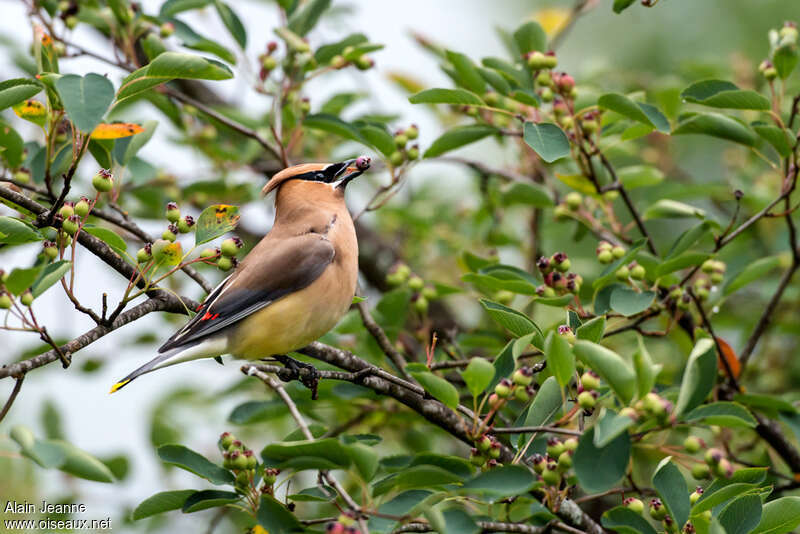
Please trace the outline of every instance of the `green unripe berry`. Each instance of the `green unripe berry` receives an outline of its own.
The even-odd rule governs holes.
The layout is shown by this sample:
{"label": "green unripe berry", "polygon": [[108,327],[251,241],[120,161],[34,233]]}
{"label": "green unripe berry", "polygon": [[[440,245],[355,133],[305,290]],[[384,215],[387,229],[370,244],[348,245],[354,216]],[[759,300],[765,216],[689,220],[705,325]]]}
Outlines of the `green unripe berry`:
{"label": "green unripe berry", "polygon": [[496,459],[500,457],[501,453],[501,446],[499,442],[493,441],[488,451],[489,458]]}
{"label": "green unripe berry", "polygon": [[171,223],[175,223],[179,220],[181,215],[180,210],[176,202],[169,202],[166,207],[165,212],[165,216],[167,220]]}
{"label": "green unripe berry", "polygon": [[255,456],[252,450],[244,450],[244,456],[247,461],[247,470],[253,470],[257,468],[258,464],[257,458]]}
{"label": "green unripe berry", "polygon": [[420,155],[418,146],[414,145],[406,150],[406,155],[409,161],[410,160],[414,160],[418,159]]}
{"label": "green unripe berry", "polygon": [[525,387],[517,387],[514,391],[514,396],[516,400],[523,403],[527,403],[530,399],[530,395]]}
{"label": "green unripe berry", "polygon": [[579,394],[577,399],[580,407],[585,410],[590,410],[594,408],[596,404],[596,400],[594,396],[590,391],[584,391]]}
{"label": "green unripe berry", "polygon": [[568,219],[571,211],[567,206],[563,204],[558,204],[554,209],[554,215],[556,220],[560,221]]}
{"label": "green unripe berry", "polygon": [[541,475],[545,468],[547,463],[545,457],[540,454],[536,453],[532,457],[531,461],[533,468],[536,473]]}
{"label": "green unripe berry", "polygon": [[164,230],[161,237],[165,240],[170,242],[174,242],[175,241],[177,237],[176,232],[170,228],[174,225],[169,225],[171,226]]}
{"label": "green unripe berry", "polygon": [[618,259],[622,258],[625,254],[626,253],[626,249],[621,246],[617,245],[612,247],[611,251],[614,258],[614,259]]}
{"label": "green unripe berry", "polygon": [[580,207],[582,203],[583,199],[581,194],[574,191],[567,194],[565,198],[565,202],[568,207],[573,211],[577,211]]}
{"label": "green unripe berry", "polygon": [[597,376],[593,373],[588,371],[581,375],[580,380],[581,384],[585,390],[595,390],[600,387],[600,383]]}
{"label": "green unripe berry", "polygon": [[483,451],[483,452],[488,451],[491,446],[492,442],[491,438],[483,434],[479,439],[476,444],[478,450]]}
{"label": "green unripe berry", "polygon": [[406,129],[404,133],[409,140],[414,140],[418,138],[419,132],[418,127],[414,124],[411,125],[411,126]]}
{"label": "green unripe berry", "polygon": [[271,71],[277,67],[277,61],[272,55],[266,55],[261,58],[261,65],[264,70]]}
{"label": "green unripe berry", "polygon": [[548,102],[552,102],[554,98],[554,94],[552,90],[548,87],[544,87],[541,91],[540,95],[543,102],[548,103]]}
{"label": "green unripe berry", "polygon": [[495,387],[494,392],[497,396],[501,398],[505,398],[509,396],[511,392],[511,388],[512,384],[508,379],[502,379]]}
{"label": "green unripe berry", "polygon": [[635,421],[637,421],[639,417],[639,415],[635,408],[629,407],[624,407],[619,413],[620,416],[626,416],[630,418]]}
{"label": "green unripe berry", "polygon": [[243,242],[237,237],[233,237],[225,240],[221,243],[220,249],[223,256],[232,257],[236,255],[241,247],[243,246]]}
{"label": "green unripe berry", "polygon": [[533,70],[540,70],[546,68],[547,60],[545,54],[539,51],[533,51],[528,55],[527,62],[528,66]]}
{"label": "green unripe berry", "polygon": [[551,69],[555,68],[558,64],[558,61],[555,55],[551,50],[550,52],[546,53],[545,56],[545,68]]}
{"label": "green unripe berry", "polygon": [[666,509],[661,500],[656,498],[650,500],[649,507],[649,512],[652,518],[658,521],[662,520],[666,517],[667,513]]}
{"label": "green unripe berry", "polygon": [[533,374],[532,370],[528,367],[522,367],[514,372],[512,376],[512,380],[514,384],[525,387],[531,384],[533,380]]}
{"label": "green unripe berry", "polygon": [[591,134],[596,132],[599,128],[599,123],[595,120],[583,120],[581,123],[581,127],[583,131],[587,134]]}
{"label": "green unripe berry", "polygon": [[537,75],[535,82],[539,85],[549,88],[552,84],[552,78],[549,72],[542,72]]}
{"label": "green unripe berry", "polygon": [[250,483],[250,474],[246,471],[240,471],[236,476],[235,485],[240,488],[246,488]]}
{"label": "green unripe berry", "polygon": [[3,292],[0,296],[0,309],[7,309],[11,308],[12,304],[12,300],[8,293]]}
{"label": "green unripe berry", "polygon": [[421,295],[427,299],[430,300],[436,299],[438,297],[438,293],[435,287],[427,285],[421,290]]}
{"label": "green unripe berry", "polygon": [[62,222],[62,230],[66,233],[71,236],[77,232],[79,228],[80,220],[77,216],[73,214]]}
{"label": "green unripe berry", "polygon": [[74,205],[74,213],[83,219],[90,213],[91,207],[88,201],[84,196]]}
{"label": "green unripe berry", "polygon": [[690,494],[690,503],[693,505],[697,503],[697,502],[702,496],[704,492],[703,488],[698,486],[695,491]]}
{"label": "green unripe berry", "polygon": [[709,259],[709,260],[704,261],[701,266],[702,273],[703,272],[707,274],[708,274],[714,271],[714,264],[715,264],[714,260]]}
{"label": "green unripe berry", "polygon": [[514,293],[510,291],[506,290],[499,290],[493,294],[493,300],[499,303],[506,305],[510,304],[514,298]]}
{"label": "green unripe berry", "polygon": [[227,450],[236,438],[235,436],[228,432],[223,432],[220,436],[218,444],[223,450]]}
{"label": "green unripe berry", "polygon": [[178,221],[177,225],[179,233],[183,234],[191,232],[196,223],[193,217],[189,215],[186,215]]}
{"label": "green unripe berry", "polygon": [[137,252],[137,259],[138,263],[144,263],[149,262],[152,258],[152,253],[150,244],[148,244],[141,248]]}
{"label": "green unripe berry", "polygon": [[561,480],[561,476],[557,469],[557,465],[554,463],[552,463],[553,469],[549,467],[545,468],[541,475],[544,483],[549,486],[558,486]]}
{"label": "green unripe berry", "polygon": [[712,470],[715,475],[720,478],[730,478],[733,474],[734,470],[732,465],[728,459],[722,458],[716,465],[712,467]]}
{"label": "green unripe berry", "polygon": [[164,251],[167,246],[170,245],[170,241],[163,239],[158,239],[151,245],[151,253],[154,259],[158,262],[162,261],[164,257]]}
{"label": "green unripe berry", "polygon": [[556,270],[563,273],[569,271],[569,270],[571,266],[571,262],[569,259],[565,259],[560,262],[556,264],[555,265]]}
{"label": "green unripe berry", "polygon": [[394,141],[396,146],[401,149],[405,147],[408,142],[408,137],[403,133],[399,133],[394,136]]}
{"label": "green unripe berry", "polygon": [[15,181],[22,183],[27,183],[30,181],[31,175],[27,170],[20,169],[14,173],[13,177]]}
{"label": "green unripe berry", "polygon": [[619,267],[615,273],[615,277],[619,280],[621,281],[625,281],[629,278],[630,274],[628,267],[623,265],[624,266]]}
{"label": "green unripe berry", "polygon": [[386,279],[387,284],[393,287],[401,285],[404,281],[402,277],[398,275],[399,274],[395,272],[387,274]]}
{"label": "green unripe berry", "polygon": [[230,270],[233,266],[233,263],[230,257],[225,256],[221,256],[217,261],[217,266],[221,271],[226,272]]}
{"label": "green unripe berry", "polygon": [[208,259],[213,258],[217,255],[217,251],[211,248],[204,248],[201,252],[199,256],[201,258]]}
{"label": "green unripe berry", "polygon": [[724,276],[722,273],[718,272],[714,272],[709,275],[709,277],[710,281],[714,284],[719,284],[724,280]]}
{"label": "green unripe berry", "polygon": [[370,58],[366,56],[361,56],[355,60],[355,66],[360,70],[368,70],[374,66],[374,61]]}
{"label": "green unripe berry", "polygon": [[335,69],[342,69],[348,65],[348,61],[341,55],[337,55],[332,58],[331,62],[331,66]]}
{"label": "green unripe berry", "polygon": [[640,281],[644,279],[646,275],[646,270],[641,264],[635,264],[630,270],[630,274],[631,278],[635,280]]}
{"label": "green unripe berry", "polygon": [[694,436],[689,436],[684,440],[683,445],[686,451],[691,454],[697,453],[702,447],[702,443],[700,439]]}
{"label": "green unripe berry", "polygon": [[73,205],[70,203],[65,202],[59,210],[59,214],[65,219],[67,219],[75,213]]}
{"label": "green unripe berry", "polygon": [[420,295],[414,302],[415,309],[419,314],[423,315],[428,312],[429,304],[428,300],[423,296]]}
{"label": "green unripe berry", "polygon": [[46,258],[52,260],[58,257],[59,251],[55,244],[50,241],[45,241],[43,244],[43,252]]}
{"label": "green unripe berry", "polygon": [[712,448],[707,450],[704,457],[706,462],[710,466],[714,466],[718,464],[721,460],[725,458],[725,454],[719,449],[715,448]]}
{"label": "green unripe berry", "polygon": [[390,163],[394,166],[401,166],[405,159],[403,153],[400,151],[394,151],[389,157],[389,159]]}
{"label": "green unripe berry", "polygon": [[486,458],[475,450],[473,449],[474,453],[470,456],[469,460],[471,464],[477,466],[481,466],[486,462]]}
{"label": "green unripe berry", "polygon": [[556,437],[550,437],[547,441],[546,451],[548,456],[556,460],[566,449],[564,446],[562,441]]}
{"label": "green unripe berry", "polygon": [[235,470],[244,470],[248,468],[248,461],[242,452],[237,450],[231,453],[232,467]]}
{"label": "green unripe berry", "polygon": [[699,463],[692,466],[691,473],[692,477],[697,480],[701,480],[710,478],[711,474],[710,469],[708,465],[704,463]]}
{"label": "green unripe berry", "polygon": [[65,17],[64,22],[65,26],[69,29],[74,29],[77,25],[79,21],[77,17],[73,15],[72,15]]}
{"label": "green unripe berry", "polygon": [[415,291],[420,291],[424,286],[424,281],[420,276],[414,275],[409,278],[408,283],[409,288]]}
{"label": "green unripe berry", "polygon": [[20,303],[26,307],[30,307],[34,301],[34,297],[30,291],[31,290],[26,290],[20,297]]}
{"label": "green unripe berry", "polygon": [[574,452],[577,448],[579,443],[577,439],[573,437],[571,437],[563,441],[563,443],[565,448],[565,450]]}
{"label": "green unripe berry", "polygon": [[573,465],[572,458],[572,453],[569,451],[565,451],[560,454],[558,458],[558,463],[557,463],[559,471],[564,472],[570,469]]}
{"label": "green unripe berry", "polygon": [[627,498],[623,501],[624,506],[634,512],[641,515],[644,511],[644,504],[641,500],[636,498],[631,497]]}
{"label": "green unripe berry", "polygon": [[614,261],[613,253],[610,250],[602,250],[597,256],[598,261],[603,264],[608,264]]}
{"label": "green unripe berry", "polygon": [[97,191],[102,193],[111,191],[113,187],[113,176],[109,170],[102,169],[92,178],[92,185]]}
{"label": "green unripe berry", "polygon": [[311,105],[309,99],[307,98],[303,98],[300,103],[299,106],[299,110],[301,114],[305,115],[309,113],[311,109]]}

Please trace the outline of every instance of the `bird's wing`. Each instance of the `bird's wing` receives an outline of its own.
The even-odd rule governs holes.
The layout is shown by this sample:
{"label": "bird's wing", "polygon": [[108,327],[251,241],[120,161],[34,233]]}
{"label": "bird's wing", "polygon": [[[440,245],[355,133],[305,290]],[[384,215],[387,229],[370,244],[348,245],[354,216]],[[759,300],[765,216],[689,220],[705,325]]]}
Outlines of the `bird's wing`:
{"label": "bird's wing", "polygon": [[227,328],[284,296],[307,287],[321,275],[334,258],[334,248],[325,236],[314,232],[288,238],[266,239],[257,245],[235,272],[212,292],[198,309],[198,313],[181,329],[159,348],[159,353],[191,343]]}

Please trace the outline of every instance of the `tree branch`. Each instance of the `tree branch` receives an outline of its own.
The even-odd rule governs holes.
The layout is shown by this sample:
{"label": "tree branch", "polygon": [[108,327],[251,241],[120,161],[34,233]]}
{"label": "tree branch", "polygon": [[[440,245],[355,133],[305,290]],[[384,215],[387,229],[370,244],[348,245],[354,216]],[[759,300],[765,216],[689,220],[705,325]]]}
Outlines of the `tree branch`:
{"label": "tree branch", "polygon": [[4,419],[17,397],[21,389],[22,384],[24,380],[24,375],[20,375],[16,380],[15,384],[9,397],[5,404],[0,412],[0,423]]}

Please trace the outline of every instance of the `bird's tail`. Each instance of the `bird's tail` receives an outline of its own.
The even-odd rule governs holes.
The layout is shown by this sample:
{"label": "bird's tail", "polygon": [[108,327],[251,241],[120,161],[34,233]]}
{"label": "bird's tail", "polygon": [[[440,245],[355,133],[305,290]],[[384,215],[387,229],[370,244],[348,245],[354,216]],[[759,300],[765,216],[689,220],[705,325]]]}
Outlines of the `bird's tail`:
{"label": "bird's tail", "polygon": [[140,376],[159,369],[184,362],[198,359],[218,356],[227,352],[227,340],[224,338],[212,338],[187,346],[177,347],[159,355],[132,372],[124,378],[113,385],[109,393],[114,393]]}

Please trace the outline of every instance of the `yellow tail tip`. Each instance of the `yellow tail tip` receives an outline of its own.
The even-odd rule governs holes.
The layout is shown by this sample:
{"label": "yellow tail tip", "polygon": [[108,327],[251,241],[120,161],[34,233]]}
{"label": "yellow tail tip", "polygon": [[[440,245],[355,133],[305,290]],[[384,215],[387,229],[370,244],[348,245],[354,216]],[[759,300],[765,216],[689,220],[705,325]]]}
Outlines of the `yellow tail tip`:
{"label": "yellow tail tip", "polygon": [[112,386],[109,392],[109,394],[113,394],[114,393],[131,381],[129,380],[123,380],[119,382],[118,382]]}

